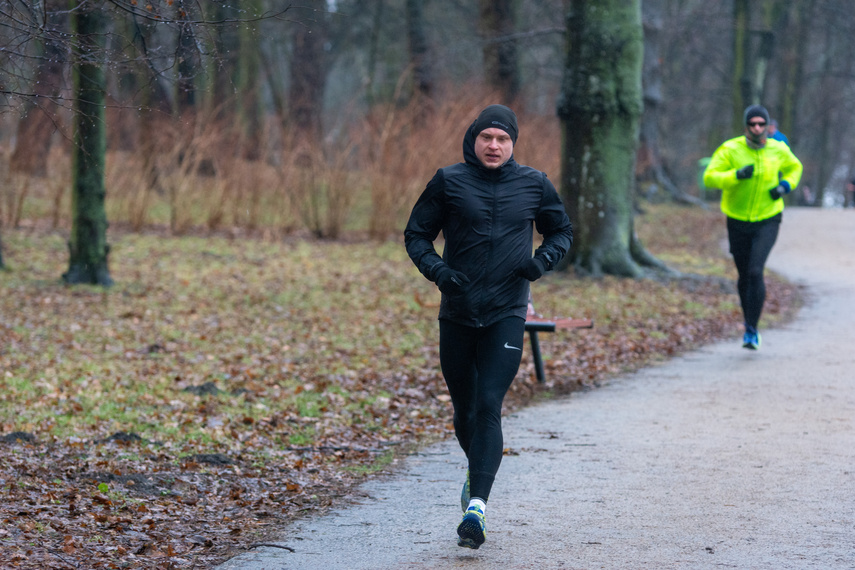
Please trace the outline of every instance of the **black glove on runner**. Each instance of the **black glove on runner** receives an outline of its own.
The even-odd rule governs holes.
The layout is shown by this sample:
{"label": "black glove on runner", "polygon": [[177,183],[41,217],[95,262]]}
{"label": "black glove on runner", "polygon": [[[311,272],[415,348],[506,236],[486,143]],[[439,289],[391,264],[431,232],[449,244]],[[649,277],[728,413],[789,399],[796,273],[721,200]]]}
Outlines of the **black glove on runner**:
{"label": "black glove on runner", "polygon": [[435,282],[442,293],[449,295],[458,295],[463,292],[464,286],[470,282],[470,279],[463,273],[452,269],[444,263],[435,270]]}
{"label": "black glove on runner", "polygon": [[540,257],[533,257],[527,261],[517,270],[516,274],[530,281],[534,281],[540,278],[546,272],[546,264]]}
{"label": "black glove on runner", "polygon": [[789,193],[791,189],[790,183],[784,179],[779,180],[779,185],[769,190],[770,195],[773,200],[776,200],[780,198],[784,195]]}
{"label": "black glove on runner", "polygon": [[736,178],[741,180],[750,178],[753,176],[754,166],[752,163],[741,168],[736,171]]}

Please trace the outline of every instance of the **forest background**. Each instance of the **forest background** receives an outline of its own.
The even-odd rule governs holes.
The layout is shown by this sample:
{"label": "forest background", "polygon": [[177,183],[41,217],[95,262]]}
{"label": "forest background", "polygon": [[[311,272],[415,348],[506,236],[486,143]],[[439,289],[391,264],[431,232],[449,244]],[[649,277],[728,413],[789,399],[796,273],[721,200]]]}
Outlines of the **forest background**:
{"label": "forest background", "polygon": [[[330,505],[364,474],[382,469],[410,444],[450,435],[434,344],[436,291],[412,269],[400,250],[400,230],[415,199],[437,167],[459,161],[463,132],[479,109],[494,101],[510,103],[520,115],[521,133],[516,158],[561,179],[562,138],[555,112],[568,62],[566,14],[581,11],[579,1],[308,1],[288,6],[260,0],[221,3],[105,1],[106,188],[115,288],[63,288],[58,281],[73,211],[70,187],[73,105],[68,3],[0,1],[0,230],[6,262],[0,318],[2,407],[2,564],[23,567],[173,567],[206,565],[254,542],[275,523]],[[535,384],[527,355],[508,408],[547,394],[594,386],[609,375],[732,333],[739,320],[729,263],[720,250],[722,223],[715,209],[716,190],[697,187],[700,162],[723,140],[740,133],[743,105],[758,99],[767,105],[806,167],[802,185],[790,202],[839,207],[852,164],[855,111],[855,21],[845,0],[706,2],[649,0],[642,3],[645,47],[644,104],[634,195],[638,232],[651,252],[679,271],[706,276],[646,282],[552,278],[542,283],[537,303],[540,313],[593,317],[597,329],[544,342],[550,382]],[[773,279],[767,318],[770,324],[796,306],[794,287]],[[671,200],[711,206],[710,210],[652,204]]]}
{"label": "forest background", "polygon": [[[473,114],[487,102],[512,103],[522,118],[523,138],[516,157],[560,179],[560,143],[555,112],[566,62],[566,0],[482,2],[469,1],[389,2],[374,0],[309,1],[294,5],[256,0],[239,2],[118,2],[106,30],[108,220],[138,229],[151,224],[167,225],[174,234],[195,228],[260,230],[278,235],[306,230],[319,237],[338,237],[345,229],[359,229],[381,239],[397,233],[412,203],[437,166],[460,161],[459,141]],[[708,190],[698,187],[699,162],[724,140],[741,132],[739,113],[748,103],[764,102],[806,167],[801,190],[793,199],[813,205],[842,205],[844,183],[855,170],[855,143],[849,134],[855,126],[855,64],[851,7],[844,0],[734,1],[650,0],[642,4],[646,55],[644,75],[646,117],[656,120],[650,148],[645,147],[645,126],[637,167],[640,193],[650,196],[672,189],[702,198]],[[1,33],[0,174],[3,178],[0,217],[3,227],[13,228],[34,219],[48,219],[53,227],[70,224],[69,147],[72,137],[72,102],[67,39],[68,12],[47,1],[32,3],[33,23],[25,22],[23,4],[6,0]],[[37,34],[41,11],[56,34]]]}

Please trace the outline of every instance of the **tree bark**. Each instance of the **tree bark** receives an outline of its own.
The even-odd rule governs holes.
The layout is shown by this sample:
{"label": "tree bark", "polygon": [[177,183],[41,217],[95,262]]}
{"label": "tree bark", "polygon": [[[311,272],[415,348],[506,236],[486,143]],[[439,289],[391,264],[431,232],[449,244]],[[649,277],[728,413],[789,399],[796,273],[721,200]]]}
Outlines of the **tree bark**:
{"label": "tree bark", "polygon": [[406,10],[408,33],[408,43],[410,63],[413,69],[413,85],[414,96],[421,101],[430,101],[434,93],[434,86],[428,44],[425,32],[423,14],[423,0],[406,0]]}
{"label": "tree bark", "polygon": [[662,78],[660,58],[660,40],[662,28],[661,0],[644,0],[643,5],[643,19],[644,41],[642,77],[644,109],[641,120],[639,148],[637,156],[637,182],[652,184],[664,190],[678,203],[698,205],[706,209],[706,204],[697,198],[689,195],[678,188],[666,173],[660,148],[659,135],[659,113],[662,100]]}
{"label": "tree bark", "polygon": [[[249,160],[258,160],[260,156],[261,136],[262,125],[259,81],[261,64],[260,57],[260,49],[257,24],[253,22],[248,22],[239,27],[239,59],[237,89],[238,119],[240,127],[242,156]],[[247,17],[254,17],[262,13],[260,0],[243,0],[242,5]]]}
{"label": "tree bark", "polygon": [[760,32],[759,45],[755,59],[753,76],[752,93],[751,92],[752,100],[762,104],[766,102],[766,86],[769,64],[771,59],[774,46],[774,35],[772,31],[768,30],[764,30]]}
{"label": "tree bark", "polygon": [[67,61],[67,47],[61,38],[68,30],[63,28],[62,18],[57,14],[57,7],[50,3],[50,9],[46,10],[46,19],[49,29],[35,36],[40,57],[32,84],[33,96],[26,101],[17,128],[16,146],[10,157],[10,169],[14,172],[18,172],[37,177],[44,177],[47,173],[47,162],[53,134],[59,126],[59,105],[53,100],[61,91],[63,66]]}
{"label": "tree bark", "polygon": [[114,284],[109,273],[107,260],[109,249],[106,238],[107,220],[105,208],[105,178],[106,131],[104,107],[106,84],[102,60],[107,17],[101,8],[82,1],[76,3],[72,12],[73,58],[72,66],[74,102],[72,165],[72,226],[69,244],[70,257],[68,270],[62,277],[67,284],[85,283],[109,286]]}
{"label": "tree bark", "polygon": [[801,97],[805,81],[804,74],[804,58],[800,52],[809,39],[810,23],[813,19],[809,16],[814,12],[814,0],[797,0],[791,7],[791,17],[788,22],[794,30],[794,41],[785,41],[782,46],[783,54],[782,78],[778,108],[779,124],[781,131],[797,140],[799,135],[795,130],[797,115],[797,102]]}
{"label": "tree bark", "polygon": [[750,78],[748,72],[748,64],[750,52],[749,17],[749,0],[734,0],[733,77],[733,89],[732,93],[733,101],[733,132],[741,133],[744,128],[742,122],[743,110],[752,103],[750,93]]}
{"label": "tree bark", "polygon": [[[197,103],[196,90],[197,92],[196,78],[201,72],[201,61],[195,31],[191,23],[184,21],[179,24],[176,51],[177,71],[177,79],[175,83],[174,112],[177,116],[181,116],[186,110],[194,109]],[[178,12],[189,15],[192,5],[188,0],[179,0]],[[188,16],[179,16],[179,20],[189,20]]]}
{"label": "tree bark", "polygon": [[293,53],[289,99],[290,107],[290,121],[300,139],[307,143],[310,148],[317,148],[320,142],[322,129],[321,116],[327,69],[324,45],[326,38],[326,0],[312,0],[304,4],[313,9],[307,14],[300,14],[301,20],[296,29],[293,44]]}
{"label": "tree bark", "polygon": [[832,124],[834,112],[833,104],[826,98],[833,90],[833,81],[832,77],[833,57],[835,50],[835,41],[830,35],[825,37],[825,48],[822,53],[823,60],[822,65],[820,83],[823,87],[822,91],[825,95],[820,101],[816,131],[818,137],[819,147],[816,155],[818,159],[817,178],[817,185],[815,189],[816,201],[823,205],[825,190],[832,173],[836,156],[832,149]]}
{"label": "tree bark", "polygon": [[374,6],[374,11],[371,18],[371,22],[370,31],[366,48],[367,50],[367,75],[365,83],[366,85],[366,102],[369,109],[373,108],[377,99],[377,95],[375,92],[375,79],[377,71],[378,56],[380,52],[380,32],[382,24],[385,18],[385,2],[381,1],[377,1]]}
{"label": "tree bark", "polygon": [[[211,120],[233,120],[233,115],[229,114],[234,106],[237,59],[239,55],[239,41],[235,32],[229,25],[215,25],[208,33],[200,33],[199,27],[188,21],[187,25],[182,27],[180,38],[185,38],[188,44],[193,41],[194,45],[186,47],[194,51],[193,57],[198,59],[198,70],[204,70],[204,73],[194,73],[193,66],[182,67],[183,82],[190,89],[195,89],[192,103],[182,107],[176,107],[176,115],[183,117],[186,111],[191,111],[191,120],[196,120],[192,115],[202,115]],[[239,3],[211,2],[188,2],[188,19],[192,20],[197,11],[201,19],[210,22],[225,22],[239,19],[241,14]],[[203,58],[199,51],[199,46],[210,55]],[[181,53],[187,53],[180,48]]]}
{"label": "tree bark", "polygon": [[484,60],[484,71],[487,84],[501,95],[503,103],[511,105],[519,95],[520,83],[517,48],[515,40],[511,38],[516,26],[513,5],[513,0],[480,0],[480,22],[482,34],[484,38],[483,56]]}
{"label": "tree bark", "polygon": [[562,89],[557,109],[562,131],[562,169],[561,192],[575,228],[574,253],[564,266],[572,261],[580,272],[596,276],[607,274],[632,277],[643,277],[642,265],[657,265],[638,241],[633,230],[633,208],[634,170],[642,103],[641,79],[643,42],[640,0],[603,0],[593,3],[582,0],[571,0],[567,18],[567,49]]}

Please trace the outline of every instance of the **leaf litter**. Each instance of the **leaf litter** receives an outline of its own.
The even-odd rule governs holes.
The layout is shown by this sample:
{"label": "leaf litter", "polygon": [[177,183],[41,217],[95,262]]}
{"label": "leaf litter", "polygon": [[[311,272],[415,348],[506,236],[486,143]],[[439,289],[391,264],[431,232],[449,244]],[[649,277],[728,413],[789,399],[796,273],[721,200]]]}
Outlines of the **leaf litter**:
{"label": "leaf litter", "polygon": [[[14,568],[206,568],[275,536],[289,521],[323,511],[359,494],[358,485],[366,476],[395,469],[398,461],[421,446],[452,435],[450,404],[438,366],[436,311],[439,295],[414,269],[399,243],[242,239],[119,233],[111,235],[113,288],[65,287],[58,280],[66,262],[65,237],[52,231],[15,230],[4,233],[4,258],[14,271],[0,274],[0,566]],[[595,387],[617,374],[724,337],[738,338],[741,319],[732,283],[735,275],[720,246],[724,225],[718,213],[659,206],[636,221],[647,247],[673,267],[708,278],[632,281],[551,276],[533,286],[537,310],[543,315],[593,318],[595,329],[540,335],[548,381],[537,383],[529,349],[505,404],[506,413],[539,399]],[[800,302],[797,287],[771,275],[764,321],[769,325],[791,317]]]}

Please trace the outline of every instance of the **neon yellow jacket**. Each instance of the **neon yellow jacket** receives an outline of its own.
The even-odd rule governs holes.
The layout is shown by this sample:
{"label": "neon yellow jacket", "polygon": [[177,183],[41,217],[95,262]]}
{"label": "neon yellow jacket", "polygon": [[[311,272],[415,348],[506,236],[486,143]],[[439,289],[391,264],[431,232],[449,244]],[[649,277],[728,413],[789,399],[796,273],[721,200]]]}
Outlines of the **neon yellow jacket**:
{"label": "neon yellow jacket", "polygon": [[[718,188],[722,189],[721,209],[724,214],[737,220],[753,222],[768,219],[784,211],[783,199],[772,200],[769,191],[777,186],[780,180],[785,180],[791,189],[795,189],[800,180],[803,168],[801,163],[785,143],[769,138],[764,148],[754,149],[748,146],[744,135],[726,141],[715,151],[703,175],[703,183],[710,188]],[[736,178],[736,170],[753,163],[754,170],[751,178],[740,180]]]}

